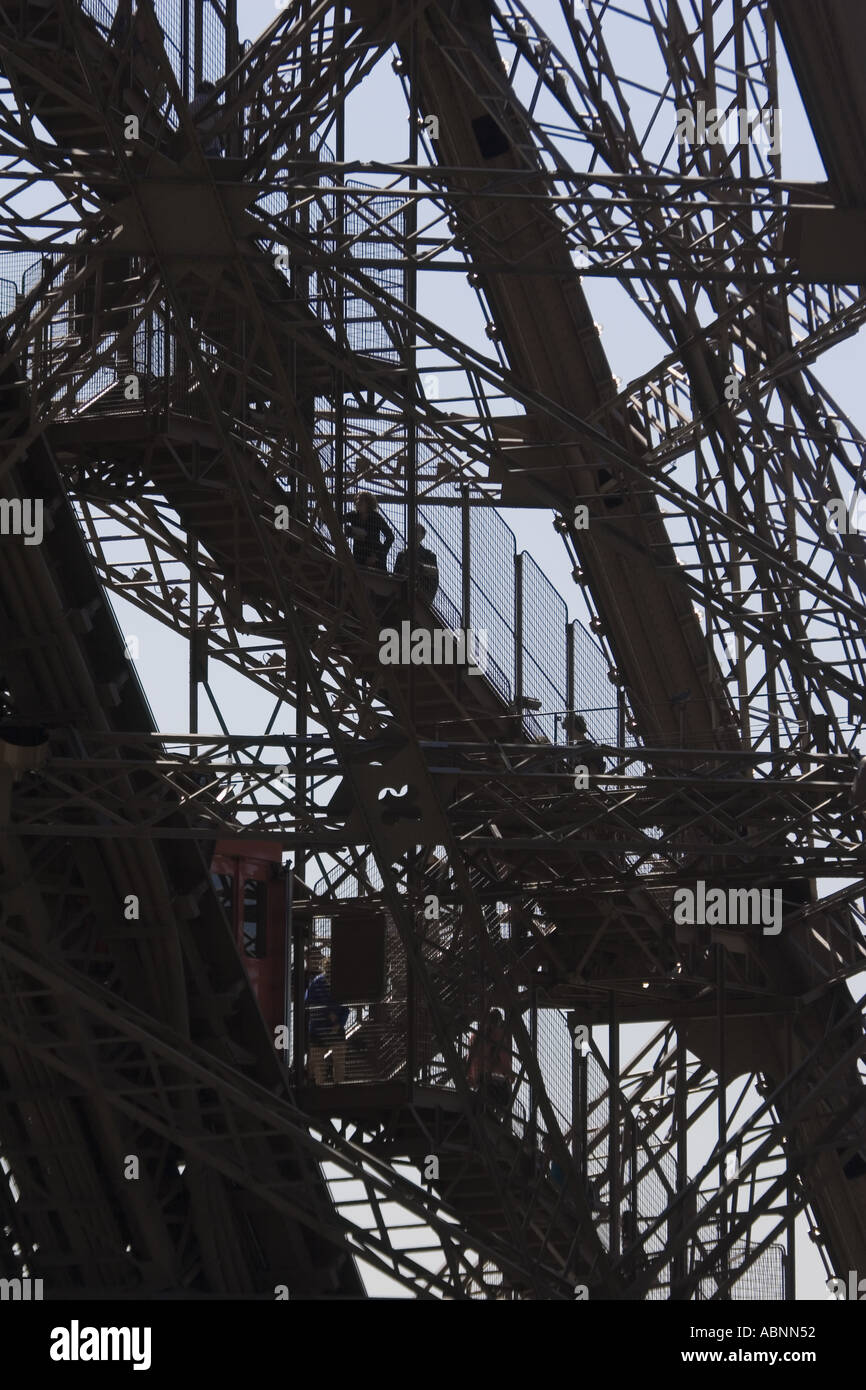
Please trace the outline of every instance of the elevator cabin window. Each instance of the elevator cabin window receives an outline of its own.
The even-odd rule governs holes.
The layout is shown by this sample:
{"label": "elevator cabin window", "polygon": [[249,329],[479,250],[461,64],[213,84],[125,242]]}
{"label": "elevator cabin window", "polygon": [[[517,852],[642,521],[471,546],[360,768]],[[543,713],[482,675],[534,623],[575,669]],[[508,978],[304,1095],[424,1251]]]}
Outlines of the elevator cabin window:
{"label": "elevator cabin window", "polygon": [[263,881],[246,879],[244,883],[243,900],[243,950],[246,955],[261,958],[266,955],[266,934],[267,884]]}

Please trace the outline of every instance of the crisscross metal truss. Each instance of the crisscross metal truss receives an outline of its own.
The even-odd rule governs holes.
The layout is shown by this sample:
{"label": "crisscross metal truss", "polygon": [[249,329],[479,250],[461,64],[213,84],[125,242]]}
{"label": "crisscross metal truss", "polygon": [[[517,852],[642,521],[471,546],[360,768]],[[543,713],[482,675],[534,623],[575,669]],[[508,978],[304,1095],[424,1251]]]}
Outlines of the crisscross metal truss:
{"label": "crisscross metal truss", "polygon": [[[791,1297],[795,1217],[809,1205],[834,1268],[863,1267],[861,1022],[845,982],[862,970],[863,821],[847,799],[864,722],[866,541],[854,518],[864,439],[817,378],[816,362],[863,325],[862,276],[797,250],[799,232],[847,215],[836,187],[783,176],[774,15],[768,0],[562,1],[555,43],[520,0],[290,2],[254,43],[239,45],[234,4],[130,5],[13,0],[0,13],[0,488],[9,503],[38,481],[47,507],[44,547],[3,534],[1,731],[37,727],[44,755],[19,776],[21,753],[0,761],[0,807],[9,827],[1,933],[3,1066],[22,1109],[5,1114],[0,1147],[22,1200],[4,1199],[4,1261],[35,1266],[52,1239],[39,1202],[63,1209],[69,1285],[155,1290],[184,1284],[259,1296],[270,1278],[325,1295],[358,1290],[349,1255],[424,1296],[570,1297],[576,1283],[603,1297],[723,1297],[783,1255]],[[214,841],[272,839],[290,851],[310,909],[329,914],[348,896],[380,912],[399,947],[401,1062],[362,1098],[282,1097],[282,1080],[206,876]],[[445,625],[392,578],[359,574],[344,529],[350,499],[361,486],[402,510],[411,553],[419,509],[528,506],[552,511],[607,669],[617,741],[600,745],[575,729],[584,702],[564,632],[556,679],[523,679],[522,564],[503,607],[466,520],[454,609],[465,626],[482,610],[514,637],[514,682],[383,664],[378,651],[385,616]],[[190,729],[159,734],[135,679],[135,654],[109,617],[109,590],[187,641]],[[780,937],[674,921],[674,890],[701,879],[781,894]],[[510,1114],[494,1125],[467,1078],[465,1037],[494,1005],[507,1009],[516,1069]],[[346,114],[390,62],[407,117],[405,158],[347,159]],[[629,383],[615,378],[588,300],[594,279],[617,281],[628,323],[640,313],[658,337],[658,362]],[[275,702],[263,733],[235,732],[212,668],[224,667]],[[158,916],[113,953],[120,883],[159,880]],[[420,307],[419,282],[450,274],[475,294],[464,330]],[[677,122],[699,104],[751,117],[742,139],[677,141]],[[148,1153],[148,1191],[104,1181],[117,1153],[136,1142]],[[55,1116],[40,1102],[32,1149],[26,1106],[52,1073],[69,1091]],[[619,1030],[662,1022],[661,1031],[623,1068]],[[439,1188],[416,1177],[432,1136],[448,1163]],[[75,1152],[75,1180],[39,1167],[61,1142]],[[573,1046],[580,1024],[608,1028],[607,1055]],[[90,1202],[103,1223],[91,1251],[76,1213]],[[270,1211],[290,1223],[283,1244],[261,1248]],[[88,1159],[79,1102],[85,1094],[101,1157]],[[383,797],[405,785],[414,810],[396,821]],[[213,1244],[202,1232],[214,1191],[222,1225]],[[198,733],[203,693],[221,734]],[[190,99],[204,76],[216,89],[197,112]],[[165,1210],[142,1249],[150,1202]]]}

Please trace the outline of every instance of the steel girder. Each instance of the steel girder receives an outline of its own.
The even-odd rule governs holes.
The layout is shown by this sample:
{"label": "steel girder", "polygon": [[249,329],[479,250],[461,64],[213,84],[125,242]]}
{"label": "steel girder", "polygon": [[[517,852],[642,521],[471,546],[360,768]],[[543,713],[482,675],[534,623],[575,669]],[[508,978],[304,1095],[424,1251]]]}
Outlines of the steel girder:
{"label": "steel girder", "polygon": [[[300,617],[290,602],[274,556],[273,543],[263,531],[245,489],[248,481],[242,470],[242,461],[236,446],[227,434],[217,395],[207,375],[200,349],[188,330],[182,330],[185,350],[195,365],[208,411],[221,436],[222,459],[240,499],[266,558],[268,579],[273,584],[288,633],[292,639],[307,681],[326,725],[333,722],[319,679],[306,650],[306,639]],[[454,1025],[443,1018],[441,1000],[432,989],[421,964],[421,957],[414,936],[414,926],[396,892],[396,881],[392,868],[393,852],[386,852],[382,826],[370,825],[372,807],[366,810],[367,828],[374,843],[379,842],[379,866],[384,878],[391,911],[403,928],[404,946],[415,967],[419,986],[423,988],[440,1045],[444,1049],[457,1089],[469,1100],[466,1082],[451,1041]],[[524,1230],[528,1212],[523,1219],[524,1225],[517,1221],[512,1206],[505,1202],[495,1149],[490,1136],[470,1105],[467,1110],[467,1120],[477,1149],[487,1157],[487,1168],[493,1189],[501,1195],[506,1222],[517,1247],[523,1251],[524,1283],[540,1292],[549,1276],[537,1257],[529,1261]],[[559,1143],[557,1122],[549,1106],[527,1034],[518,1013],[513,1024],[523,1065],[536,1087],[552,1144]],[[332,541],[340,535],[334,523],[327,494],[316,481],[317,460],[308,443],[304,443],[307,431],[297,414],[291,425],[309,470],[308,478],[317,488],[319,504],[330,523]],[[580,1211],[584,1197],[578,1191],[571,1207],[587,1233],[581,1237],[581,1262],[586,1263],[587,1252],[595,1250],[592,1260],[597,1264],[601,1253],[592,1225]],[[171,289],[171,271],[165,260],[171,253],[157,251],[157,260],[173,305],[176,323],[183,325],[182,299],[189,291],[187,286]],[[276,377],[281,375],[281,367],[266,325],[261,325],[259,337]],[[461,876],[459,849],[442,822],[443,841],[451,850],[451,864],[459,880]],[[479,943],[491,977],[503,974],[483,937]],[[369,799],[357,785],[357,777],[342,748],[344,772],[356,783],[355,790],[362,808]],[[142,186],[141,181],[131,186],[143,224],[149,224],[149,217],[139,191]],[[372,614],[361,595],[361,627],[373,628]],[[177,102],[176,82],[169,67],[165,64],[160,71]],[[472,900],[472,885],[463,869],[462,875],[468,907]],[[537,1203],[537,1194],[523,1194],[530,1206]],[[281,388],[286,401],[290,400],[287,381],[283,380]],[[255,291],[247,284],[247,298],[255,303]],[[345,565],[348,555],[343,541],[341,560]],[[483,933],[483,919],[476,908],[478,922]],[[514,994],[514,986],[509,986],[506,980],[502,986]],[[426,779],[426,771],[419,766],[419,775]],[[108,113],[103,114],[110,131]],[[122,150],[117,147],[117,156],[122,159]],[[151,234],[158,229],[152,224]],[[99,85],[92,80],[91,88]]]}
{"label": "steel girder", "polygon": [[[694,349],[695,343],[701,343],[705,337],[709,339],[709,332],[695,324],[691,331],[691,335],[681,335],[676,351],[664,368],[664,374],[657,386],[654,382],[641,382],[635,390],[630,393],[631,399],[624,397],[623,403],[627,403],[636,408],[642,404],[646,429],[644,441],[651,441],[653,435],[649,427],[649,420],[655,425],[655,438],[659,438],[660,432],[656,422],[663,417],[667,427],[664,433],[664,449],[659,450],[659,459],[667,463],[675,459],[681,451],[688,448],[705,433],[709,435],[714,425],[713,417],[717,408],[715,404],[695,414],[694,399],[694,391],[688,405],[684,410],[684,403],[688,398],[688,393],[683,394],[681,368],[684,364],[686,351]],[[589,432],[583,421],[573,417],[563,417],[562,411],[550,410],[549,404],[538,399],[537,392],[532,399],[532,392],[521,391],[520,385],[516,384],[507,372],[502,370],[502,364],[480,363],[473,361],[473,366],[478,374],[476,379],[480,379],[482,387],[477,396],[477,400],[484,400],[491,388],[496,389],[496,382],[500,382],[503,392],[532,409],[548,413],[550,417],[556,418],[559,413],[559,424],[574,431],[575,439],[582,442],[590,439],[599,445],[603,456],[631,472],[632,477],[638,477],[638,467],[641,471],[639,477],[645,478],[644,449],[639,450],[640,464],[634,462],[634,455],[624,455],[622,446],[614,442],[621,433],[620,428],[613,428],[612,421],[616,420],[616,410],[612,415],[605,405],[601,408],[607,410],[605,417],[600,416],[594,421],[596,432]],[[654,491],[680,509],[684,517],[689,517],[695,525],[692,529],[692,545],[694,545],[695,527],[697,523],[709,528],[708,534],[719,535],[719,556],[724,556],[724,546],[732,534],[737,543],[744,542],[745,552],[757,563],[767,562],[767,547],[760,542],[760,537],[756,540],[738,530],[741,524],[740,518],[731,516],[727,498],[722,507],[714,498],[712,490],[698,488],[699,502],[696,506],[688,486],[678,486],[660,475],[653,475],[652,485]],[[724,567],[720,560],[709,560],[702,554],[701,575],[696,581],[689,575],[688,584],[699,598],[708,600],[708,608],[716,620],[730,620],[730,626],[752,638],[756,638],[766,646],[771,644],[782,645],[778,641],[778,627],[774,628],[772,624],[764,624],[747,613],[742,613],[740,607],[720,596],[716,572],[712,568],[713,564],[717,564],[720,574]],[[436,411],[425,411],[418,406],[417,401],[409,403],[395,388],[395,382],[383,379],[381,373],[375,373],[370,364],[353,362],[343,349],[338,353],[326,347],[321,358],[327,360],[329,356],[334,365],[334,358],[339,365],[339,371],[349,371],[359,384],[359,388],[373,384],[381,395],[392,400],[396,407],[404,413],[406,418],[420,418],[433,436],[436,431],[442,432],[442,423],[436,417]],[[810,348],[832,341],[835,333],[849,331],[856,319],[856,304],[849,300],[842,300],[841,304],[834,304],[830,295],[830,312],[826,334],[816,336],[815,342],[810,342]],[[337,259],[332,264],[332,272],[337,283],[358,286],[369,295],[374,292],[370,285],[363,277],[363,265],[350,264],[341,264]],[[393,324],[399,325],[404,319],[418,335],[427,330],[427,325],[423,324],[403,306],[395,306],[381,290],[379,285],[376,296],[391,316]],[[372,721],[371,728],[381,719],[388,721],[388,717],[378,708],[370,691],[361,691],[356,697],[362,717]],[[762,678],[751,676],[756,663],[752,663],[745,681],[748,692],[749,711],[754,709],[762,694]],[[838,587],[837,609],[841,616],[845,613],[845,620],[852,624],[859,620],[858,606],[852,605],[847,610],[847,600],[844,595],[845,584],[843,580]],[[318,251],[313,238],[309,246],[300,248],[300,256],[305,257],[308,263],[320,271],[328,264],[327,258]],[[834,669],[828,678],[828,684],[842,694],[850,694],[855,687],[843,669],[839,674]],[[478,440],[485,434],[492,435],[495,439],[495,433],[480,410],[481,426],[463,432],[467,435],[475,435],[473,440],[475,455],[482,452],[478,445]],[[808,567],[803,564],[790,565],[783,562],[783,566],[777,572],[790,580],[803,581]],[[552,82],[555,75],[556,65],[556,57],[548,45],[542,54],[543,62],[538,64],[544,70]],[[758,381],[760,381],[760,371],[781,371],[791,363],[791,355],[787,348],[783,353],[771,362],[769,368],[759,367]],[[730,328],[734,339],[737,338],[737,325],[734,320],[737,306],[724,311],[723,328]],[[794,805],[798,810],[798,815],[808,816],[808,810],[803,809],[802,802],[797,799],[803,788],[796,788],[795,795],[787,794],[788,811]],[[755,314],[756,307],[767,311],[767,297],[762,289],[751,301],[751,314]],[[503,42],[510,42],[509,18],[507,14],[496,17],[502,28]],[[442,338],[441,332],[430,332],[430,340],[437,350],[442,350],[444,346],[452,346]],[[796,446],[803,446],[807,453],[806,442],[796,434],[796,426],[785,425],[785,440],[789,434],[794,435]],[[346,618],[347,609],[338,605],[335,609],[335,615],[331,622],[331,631],[335,630],[339,620]],[[727,219],[725,235],[732,239],[737,233],[737,218],[732,217]],[[307,339],[303,339],[305,333],[309,339],[309,327],[301,321],[297,328],[299,339],[307,348]],[[703,273],[701,265],[696,258],[692,263],[695,274],[694,283],[698,284]],[[457,179],[455,172],[446,170],[443,175],[453,191]],[[502,195],[499,190],[490,189],[478,196],[490,197],[497,201]],[[764,725],[755,739],[759,746],[767,743]],[[606,806],[617,820],[624,812],[617,806],[610,806],[610,801]],[[328,84],[334,89],[336,79],[332,73],[327,82],[322,83],[322,93],[327,92]],[[740,695],[744,690],[744,679],[745,663],[740,661]],[[349,662],[349,674],[343,673],[343,689],[353,681]],[[285,225],[277,221],[272,228],[272,234],[277,235]],[[803,473],[816,462],[812,457],[803,463]],[[820,684],[820,677],[814,677],[809,672],[809,677],[813,688]],[[183,621],[178,611],[179,604],[175,602],[174,622]],[[534,58],[538,58],[538,50],[531,44],[527,44]],[[472,457],[467,439],[463,440],[468,459]],[[680,273],[691,282],[691,275],[684,266]],[[455,200],[455,212],[458,218],[460,200],[458,196]],[[856,545],[841,545],[842,550],[856,550]],[[759,807],[762,802],[763,792],[759,792],[755,799]],[[314,340],[313,354],[322,349],[321,345]],[[594,25],[595,42],[602,42],[598,35],[598,26]],[[478,264],[488,267],[483,257],[478,255]],[[794,711],[798,719],[804,714],[801,707]],[[538,197],[546,196],[539,185],[539,190],[533,194]],[[323,116],[327,103],[322,96],[322,106],[320,110]],[[754,271],[743,271],[745,282]],[[664,802],[663,795],[656,804],[661,810]],[[545,497],[544,479],[539,494]],[[297,7],[296,17],[302,13],[305,7]],[[817,292],[812,296],[816,303],[821,299]],[[470,359],[471,354],[463,353],[463,361]],[[292,228],[292,238],[297,242],[296,230]],[[785,655],[791,657],[792,649],[789,645]],[[686,542],[678,542],[684,549],[689,549]],[[607,832],[606,843],[610,848],[610,834]],[[515,47],[521,47],[520,40],[514,39]],[[644,843],[641,848],[648,852],[650,847]],[[500,274],[500,267],[496,263],[495,270],[496,274]],[[88,370],[93,367],[93,362],[97,359],[92,359],[88,365]],[[843,556],[840,563],[843,567],[847,561]],[[803,292],[807,296],[811,295],[808,287]],[[669,215],[674,215],[674,208],[669,208]],[[811,312],[814,304],[808,303],[808,308]],[[517,844],[512,846],[520,853],[520,848]],[[815,620],[821,619],[816,609]],[[610,64],[606,62],[606,70],[610,72]],[[335,725],[338,721],[339,709],[335,717]],[[831,797],[831,788],[827,788],[827,795]],[[600,808],[595,808],[594,815],[598,815]],[[676,214],[681,215],[681,208],[677,208]],[[396,30],[392,36],[400,38]],[[681,256],[681,250],[677,248],[677,256]],[[581,496],[581,492],[575,492],[573,496]],[[670,848],[677,848],[675,840]],[[771,284],[771,279],[766,279],[765,284]],[[289,243],[289,238],[287,234],[284,242]],[[714,831],[709,836],[711,841],[714,837]],[[802,690],[795,682],[792,686]],[[523,272],[527,271],[527,267],[520,267]],[[550,67],[545,63],[550,57]],[[749,341],[749,353],[753,345]],[[672,429],[670,421],[676,421]],[[686,364],[691,367],[691,358]],[[749,321],[749,328],[753,329],[753,325]],[[249,670],[249,659],[245,664]],[[627,663],[619,661],[622,667]],[[720,274],[717,266],[715,274]],[[170,608],[164,611],[170,614]],[[524,17],[520,22],[527,22]],[[201,362],[198,370],[202,370]],[[453,428],[449,423],[449,431]],[[277,609],[282,606],[278,602]],[[605,215],[605,209],[600,215]],[[510,18],[514,18],[515,11]],[[645,824],[652,824],[650,820]]]}

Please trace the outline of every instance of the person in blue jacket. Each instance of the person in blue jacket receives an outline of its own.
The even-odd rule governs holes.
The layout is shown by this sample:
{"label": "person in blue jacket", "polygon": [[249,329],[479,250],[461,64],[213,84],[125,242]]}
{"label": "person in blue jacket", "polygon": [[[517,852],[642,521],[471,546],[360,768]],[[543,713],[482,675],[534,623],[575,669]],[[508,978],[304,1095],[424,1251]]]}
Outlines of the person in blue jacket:
{"label": "person in blue jacket", "polygon": [[333,1084],[341,1084],[345,1077],[346,1035],[345,1030],[350,1011],[348,1007],[334,1002],[331,995],[328,976],[329,966],[325,963],[309,984],[305,998],[309,1023],[309,1061],[313,1082],[317,1085],[327,1085],[327,1055],[332,1057]]}

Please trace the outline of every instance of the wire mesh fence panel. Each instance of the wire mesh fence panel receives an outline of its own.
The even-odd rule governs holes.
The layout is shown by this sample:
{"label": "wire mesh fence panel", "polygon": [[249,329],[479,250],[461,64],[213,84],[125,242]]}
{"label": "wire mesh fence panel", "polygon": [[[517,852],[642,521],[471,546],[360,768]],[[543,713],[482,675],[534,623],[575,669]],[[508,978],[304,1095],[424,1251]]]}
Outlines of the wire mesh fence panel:
{"label": "wire mesh fence panel", "polygon": [[[725,1264],[721,1266],[715,1278],[711,1275],[701,1280],[695,1290],[694,1297],[697,1302],[714,1299],[725,1278],[732,1274],[736,1276],[722,1297],[736,1301],[781,1301],[785,1299],[785,1251],[783,1245],[775,1244],[770,1246],[737,1275],[736,1271],[745,1265],[752,1248],[745,1242],[736,1242],[729,1250]],[[704,1246],[711,1248],[718,1238],[716,1228],[702,1228],[698,1233]]]}
{"label": "wire mesh fence panel", "polygon": [[[154,0],[153,10],[167,56],[181,92],[189,100],[194,93],[196,60],[199,56],[202,78],[217,84],[226,72],[225,43],[225,24],[220,6],[209,0]],[[140,65],[142,57],[157,60],[156,39],[149,31],[149,25],[137,21],[132,0],[123,0],[110,4],[103,0],[81,0],[81,10],[109,42],[117,45]],[[176,112],[168,110],[169,125],[177,126]],[[132,30],[132,47],[127,47]]]}
{"label": "wire mesh fence panel", "polygon": [[[52,258],[48,255],[35,255],[31,252],[9,251],[0,254],[0,341],[12,340],[21,325],[17,316],[23,300],[35,289],[51,264]],[[26,375],[32,379],[34,372],[34,358],[37,351],[36,343],[32,339],[23,356],[22,366]],[[39,295],[33,300],[28,316],[30,320],[44,307],[43,296]],[[37,341],[43,342],[47,332],[43,329]]]}
{"label": "wire mesh fence panel", "polygon": [[[188,94],[188,100],[194,93],[195,84],[194,69],[195,33],[194,0],[187,0],[186,5],[175,0],[154,0],[154,13],[162,32],[167,56],[179,85],[182,94]],[[203,76],[213,80],[214,65],[208,73],[203,70]]]}
{"label": "wire mesh fence panel", "polygon": [[468,625],[478,634],[486,633],[488,678],[503,699],[508,703],[513,699],[515,626],[514,575],[516,544],[514,533],[493,508],[471,508],[470,515],[470,600]]}
{"label": "wire mesh fence panel", "polygon": [[[0,277],[0,320],[4,319],[14,311],[19,292],[15,281]],[[0,323],[0,330],[2,330],[2,323]]]}
{"label": "wire mesh fence panel", "polygon": [[[379,287],[402,301],[405,294],[405,272],[393,263],[400,254],[400,245],[405,229],[405,215],[401,212],[402,200],[380,194],[371,188],[361,208],[346,215],[341,228],[344,255],[365,258],[365,274]],[[348,343],[353,350],[387,361],[399,361],[399,354],[381,319],[381,310],[359,295],[346,290],[343,301],[343,317]],[[378,223],[387,223],[393,230],[394,240],[377,230]],[[358,181],[346,180],[350,186],[363,189],[368,186]]]}
{"label": "wire mesh fence panel", "polygon": [[[655,1140],[634,1147],[625,1164],[624,1187],[630,1198],[628,1209],[631,1216],[622,1222],[624,1251],[628,1243],[639,1242],[640,1254],[631,1258],[626,1267],[627,1272],[638,1275],[646,1261],[653,1261],[666,1250],[667,1230],[664,1224],[647,1237],[644,1230],[669,1207],[676,1194],[676,1163],[672,1156]],[[670,1281],[670,1265],[668,1261],[657,1271],[654,1284],[644,1297],[652,1300],[666,1298]],[[624,1137],[627,1146],[629,1137],[627,1128]]]}
{"label": "wire mesh fence panel", "polygon": [[540,1009],[538,1013],[536,1041],[538,1062],[544,1079],[546,1092],[563,1132],[568,1133],[572,1127],[573,1093],[574,1084],[572,1039],[565,1014],[559,1010]]}
{"label": "wire mesh fence panel", "polygon": [[[663,1144],[652,1138],[644,1140],[628,1110],[620,1115],[618,1123],[616,1193],[611,1193],[610,1092],[606,1071],[591,1052],[580,1064],[579,1071],[586,1077],[578,1082],[581,1114],[584,1118],[583,1133],[578,1139],[586,1154],[586,1173],[591,1202],[598,1214],[597,1232],[607,1250],[611,1245],[611,1204],[615,1197],[619,1211],[621,1276],[627,1283],[641,1277],[649,1264],[666,1250],[667,1228],[664,1223],[648,1237],[646,1231],[667,1209],[676,1194],[676,1167],[674,1159]],[[656,1273],[653,1284],[644,1296],[652,1301],[667,1298],[670,1280],[670,1264],[666,1261]]]}
{"label": "wire mesh fence panel", "polygon": [[201,47],[202,57],[201,66],[203,79],[208,80],[216,84],[222,81],[226,73],[226,29],[221,5],[211,1],[201,6],[200,0],[190,0],[191,16],[194,21],[196,9],[200,9],[201,17]]}
{"label": "wire mesh fence panel", "polygon": [[[52,262],[52,255],[36,255],[32,252],[9,251],[0,254],[0,326],[0,336],[7,338],[15,334],[15,322],[13,318],[25,298],[36,288]],[[31,319],[43,307],[44,301],[40,294],[33,302],[28,313]],[[28,361],[28,370],[32,364]]]}
{"label": "wire mesh fence panel", "polygon": [[[118,343],[119,334],[129,323],[134,295],[132,282],[138,268],[134,258],[118,257],[99,263],[74,294],[62,299],[65,281],[80,272],[82,261],[75,259],[61,277],[53,278],[51,269],[62,261],[65,253],[53,252],[34,257],[32,253],[14,252],[0,258],[0,310],[0,333],[14,331],[13,315],[33,295],[27,316],[31,319],[51,304],[52,310],[36,338],[29,342],[24,366],[31,378],[38,362],[39,385],[48,401],[61,402],[60,419],[93,409],[94,403],[127,413],[144,409],[153,398],[152,386],[158,379],[167,382],[169,367],[168,337],[164,321],[154,314],[138,324],[125,348]],[[70,352],[84,344],[94,350],[83,357],[80,367],[62,368]],[[129,373],[137,377],[124,395],[123,386]]]}
{"label": "wire mesh fence panel", "polygon": [[196,68],[200,65],[201,79],[216,84],[220,83],[226,74],[226,38],[225,23],[220,7],[210,0],[154,0],[154,14],[162,31],[167,55],[181,91],[191,99],[195,92]]}
{"label": "wire mesh fence panel", "polygon": [[[333,259],[337,253],[339,244],[338,198],[331,190],[333,181],[326,172],[320,175],[319,191],[314,201],[304,205],[292,219],[294,226],[310,239],[322,256]],[[306,273],[306,299],[313,311],[335,338],[340,337],[340,320],[344,297],[334,284],[333,277],[313,266]],[[323,161],[331,161],[333,156],[329,147],[323,141],[311,154]]]}
{"label": "wire mesh fence panel", "polygon": [[567,662],[566,629],[568,616],[567,605],[529,553],[521,555],[522,575],[522,693],[525,698],[539,703],[540,709],[532,711],[530,724],[534,735],[555,744],[563,726],[561,716],[565,714],[567,699]]}
{"label": "wire mesh fence panel", "polygon": [[[45,256],[33,257],[32,253],[25,253],[11,252],[10,257],[10,263],[17,268],[13,275],[20,282],[22,295],[26,297],[35,288],[42,276],[49,257]],[[4,266],[8,263],[4,260]]]}
{"label": "wire mesh fence panel", "polygon": [[589,734],[595,741],[616,745],[618,741],[618,722],[616,689],[608,679],[609,664],[603,652],[580,622],[576,620],[573,624],[574,636],[574,693],[575,709],[585,720]]}
{"label": "wire mesh fence panel", "polygon": [[380,500],[383,494],[379,493],[377,497],[379,513],[387,522],[394,533],[394,539],[388,554],[388,561],[392,564],[398,550],[405,545],[406,533],[406,509],[404,505],[399,503],[387,502]]}
{"label": "wire mesh fence panel", "polygon": [[105,0],[81,0],[81,10],[92,19],[100,29],[106,33],[110,30],[116,15],[123,11],[126,7],[126,0],[120,0],[120,3],[109,3]]}
{"label": "wire mesh fence panel", "polygon": [[[473,595],[470,610],[472,628],[476,634],[485,634],[486,665],[485,674],[502,698],[508,700],[511,694],[510,663],[513,646],[513,632],[494,605],[510,594],[513,608],[513,579],[514,537],[510,531],[495,514],[484,512],[490,518],[484,530],[500,559],[511,562],[512,582],[502,585],[500,573],[489,564],[483,567],[484,586],[472,577]],[[463,535],[464,515],[460,508],[430,504],[419,507],[418,521],[425,528],[424,547],[435,553],[440,583],[430,606],[449,631],[457,631],[463,627]],[[391,565],[406,543],[407,521],[405,505],[383,501],[379,508],[396,536],[390,555]]]}
{"label": "wire mesh fence panel", "polygon": [[[576,1145],[593,1205],[602,1209],[609,1200],[607,1185],[609,1181],[609,1123],[610,1109],[607,1079],[603,1069],[591,1052],[580,1058],[578,1089],[581,1131],[576,1137]],[[597,1226],[598,1235],[606,1249],[610,1247],[608,1219],[602,1219]]]}
{"label": "wire mesh fence panel", "polygon": [[431,506],[420,508],[420,520],[426,531],[423,544],[436,555],[439,577],[439,586],[431,606],[449,629],[455,630],[461,626],[461,617],[463,573],[461,546],[461,522],[460,513],[456,508]]}

